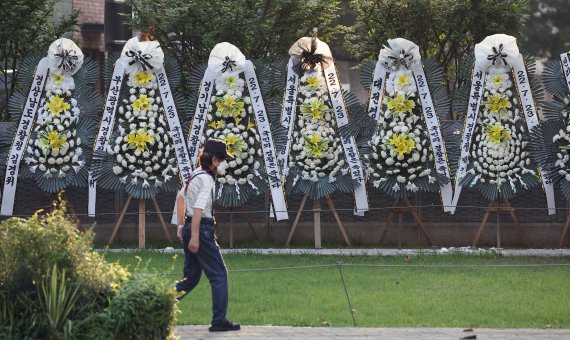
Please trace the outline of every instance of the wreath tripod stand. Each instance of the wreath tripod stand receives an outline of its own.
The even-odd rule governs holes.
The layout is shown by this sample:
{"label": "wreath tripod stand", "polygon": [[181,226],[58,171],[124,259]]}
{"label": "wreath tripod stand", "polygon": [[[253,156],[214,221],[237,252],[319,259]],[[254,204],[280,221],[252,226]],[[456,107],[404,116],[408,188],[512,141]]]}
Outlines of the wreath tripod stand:
{"label": "wreath tripod stand", "polygon": [[[415,221],[417,225],[424,234],[427,239],[429,247],[433,245],[433,241],[431,236],[426,227],[423,221],[415,209],[407,198],[396,198],[392,207],[389,207],[388,210],[387,219],[380,238],[379,244],[381,245],[383,242],[387,233],[388,229],[392,224],[394,215],[397,214],[398,216],[398,247],[401,248],[402,246],[402,240],[401,233],[403,225],[403,214],[406,213],[411,215]],[[404,204],[404,206],[400,206],[400,202]]]}
{"label": "wreath tripod stand", "polygon": [[523,242],[528,248],[529,242],[528,237],[517,216],[514,208],[510,205],[509,201],[505,199],[496,200],[489,203],[488,207],[484,209],[485,213],[474,240],[471,247],[476,247],[490,214],[495,212],[496,216],[496,236],[497,248],[501,248],[501,226],[500,213],[508,213],[511,217],[515,224],[517,228],[521,231]]}

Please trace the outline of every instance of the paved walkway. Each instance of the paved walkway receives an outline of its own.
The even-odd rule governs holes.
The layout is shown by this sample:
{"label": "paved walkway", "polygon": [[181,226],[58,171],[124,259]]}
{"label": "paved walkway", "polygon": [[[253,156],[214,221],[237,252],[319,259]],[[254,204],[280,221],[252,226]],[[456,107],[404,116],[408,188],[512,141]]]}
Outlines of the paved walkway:
{"label": "paved walkway", "polygon": [[565,340],[570,339],[570,329],[473,329],[466,330],[458,328],[327,328],[252,326],[245,326],[240,332],[212,333],[208,332],[207,326],[176,326],[176,334],[182,339],[237,339],[241,340],[248,339],[281,340],[285,338],[305,340],[345,339],[380,339],[384,340],[417,339],[427,340],[446,339],[478,339],[533,340],[537,339],[558,340]]}

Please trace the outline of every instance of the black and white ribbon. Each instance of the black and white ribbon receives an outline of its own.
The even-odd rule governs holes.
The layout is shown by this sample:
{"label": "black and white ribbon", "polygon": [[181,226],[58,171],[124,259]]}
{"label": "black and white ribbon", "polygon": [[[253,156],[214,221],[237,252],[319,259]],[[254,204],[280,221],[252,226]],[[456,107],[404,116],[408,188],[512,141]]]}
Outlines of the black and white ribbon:
{"label": "black and white ribbon", "polygon": [[17,186],[20,162],[29,139],[31,130],[40,104],[40,100],[48,73],[49,61],[46,56],[39,63],[35,72],[29,93],[16,132],[7,161],[6,170],[0,215],[11,216],[13,212],[14,201]]}
{"label": "black and white ribbon", "polygon": [[568,53],[564,53],[560,55],[560,57],[563,71],[566,81],[569,90],[570,92],[570,58],[568,57]]}
{"label": "black and white ribbon", "polygon": [[[281,123],[287,132],[287,136],[292,136],[295,120],[295,110],[297,103],[299,76],[294,67],[294,57],[290,57],[287,67],[287,73],[286,86],[283,101],[281,116]],[[278,159],[281,165],[282,175],[282,179],[286,178],[288,171],[288,158],[291,142],[291,138],[287,138],[284,149],[281,150],[278,154]]]}
{"label": "black and white ribbon", "polygon": [[61,38],[53,42],[50,46],[48,50],[49,71],[53,74],[61,74],[74,75],[81,67],[84,60],[84,56],[81,50],[71,39]]}
{"label": "black and white ribbon", "polygon": [[382,122],[383,118],[380,113],[385,85],[387,72],[382,62],[378,60],[375,67],[372,81],[370,89],[370,94],[368,108],[368,115],[372,118],[378,122]]}

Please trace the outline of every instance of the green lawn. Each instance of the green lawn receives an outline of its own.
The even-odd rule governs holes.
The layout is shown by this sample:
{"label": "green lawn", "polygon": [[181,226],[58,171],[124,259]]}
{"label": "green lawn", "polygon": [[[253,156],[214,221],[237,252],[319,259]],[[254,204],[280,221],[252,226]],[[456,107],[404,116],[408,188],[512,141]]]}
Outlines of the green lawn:
{"label": "green lawn", "polygon": [[[353,326],[352,318],[338,268],[335,264],[342,263],[342,271],[358,327],[497,327],[570,328],[570,315],[567,300],[570,294],[570,261],[566,258],[517,258],[492,255],[460,255],[400,257],[367,257],[271,256],[250,254],[224,256],[229,271],[230,293],[229,317],[246,325],[332,326]],[[109,253],[104,255],[111,262],[117,261],[133,270],[163,276],[172,282],[179,279],[184,256],[151,252]],[[177,324],[209,324],[211,312],[210,287],[204,275],[201,284],[179,304],[181,311],[177,319]],[[253,269],[314,266],[324,266],[281,270],[247,271]]]}

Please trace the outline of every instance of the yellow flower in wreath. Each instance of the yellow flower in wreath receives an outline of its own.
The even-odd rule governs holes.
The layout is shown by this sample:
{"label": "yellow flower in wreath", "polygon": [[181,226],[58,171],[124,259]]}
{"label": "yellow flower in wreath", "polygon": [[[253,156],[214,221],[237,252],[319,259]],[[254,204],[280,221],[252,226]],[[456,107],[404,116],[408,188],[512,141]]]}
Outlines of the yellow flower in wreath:
{"label": "yellow flower in wreath", "polygon": [[506,95],[500,93],[497,93],[490,95],[485,103],[485,108],[487,109],[492,113],[498,113],[504,110],[508,109],[512,107],[512,103],[511,103]]}
{"label": "yellow flower in wreath", "polygon": [[319,120],[324,118],[324,114],[329,111],[329,106],[325,105],[323,99],[316,99],[305,103],[301,104],[301,112],[305,117],[309,117],[314,120]]}
{"label": "yellow flower in wreath", "polygon": [[50,98],[50,100],[46,106],[46,107],[53,116],[58,117],[59,117],[61,113],[70,109],[70,104],[65,101],[64,98],[62,98],[58,96],[54,96]]}
{"label": "yellow flower in wreath", "polygon": [[238,135],[231,133],[224,138],[228,154],[233,157],[240,157],[242,153],[243,152],[247,149],[247,145],[246,143],[241,136],[242,135]]}
{"label": "yellow flower in wreath", "polygon": [[389,139],[389,144],[398,154],[400,156],[404,155],[410,152],[415,148],[415,144],[414,140],[408,137],[404,134],[401,134],[395,133],[391,139]]}
{"label": "yellow flower in wreath", "polygon": [[144,86],[150,84],[150,83],[152,80],[152,73],[147,71],[142,71],[144,72],[140,72],[134,75],[134,83],[139,86]]}
{"label": "yellow flower in wreath", "polygon": [[139,129],[138,131],[130,133],[127,137],[127,143],[131,148],[135,148],[141,152],[147,149],[147,144],[151,143],[155,140],[153,136],[149,135],[145,129]]}
{"label": "yellow flower in wreath", "polygon": [[315,158],[320,158],[323,154],[329,147],[329,140],[315,134],[308,135],[304,135],[303,137],[305,141],[305,147],[308,157]]}
{"label": "yellow flower in wreath", "polygon": [[415,108],[415,104],[413,100],[410,100],[406,97],[402,95],[399,94],[394,97],[387,100],[387,108],[391,111],[396,113],[397,114],[401,114],[405,113],[410,112]]}
{"label": "yellow flower in wreath", "polygon": [[503,75],[499,75],[501,74],[497,75],[493,75],[491,78],[491,83],[496,87],[500,87],[506,79],[507,78]]}
{"label": "yellow flower in wreath", "polygon": [[136,99],[132,106],[133,106],[134,109],[139,111],[144,110],[148,110],[152,107],[151,106],[146,95],[141,95],[140,97]]}
{"label": "yellow flower in wreath", "polygon": [[397,86],[401,87],[405,87],[410,85],[411,84],[411,80],[410,76],[406,73],[401,73],[401,74],[397,76],[395,82]]}
{"label": "yellow flower in wreath", "polygon": [[240,99],[236,99],[231,96],[225,96],[216,103],[217,112],[221,114],[222,117],[227,118],[235,118],[241,116],[245,111],[244,102]]}
{"label": "yellow flower in wreath", "polygon": [[314,76],[309,76],[306,81],[309,88],[314,89],[318,88],[320,84],[319,79],[318,77],[313,75]]}
{"label": "yellow flower in wreath", "polygon": [[511,137],[511,135],[509,131],[501,125],[499,124],[495,124],[493,125],[488,125],[485,127],[487,139],[491,140],[494,144],[499,144],[508,141]]}
{"label": "yellow flower in wreath", "polygon": [[60,74],[55,74],[51,76],[53,80],[56,85],[61,85],[65,77],[64,75]]}

